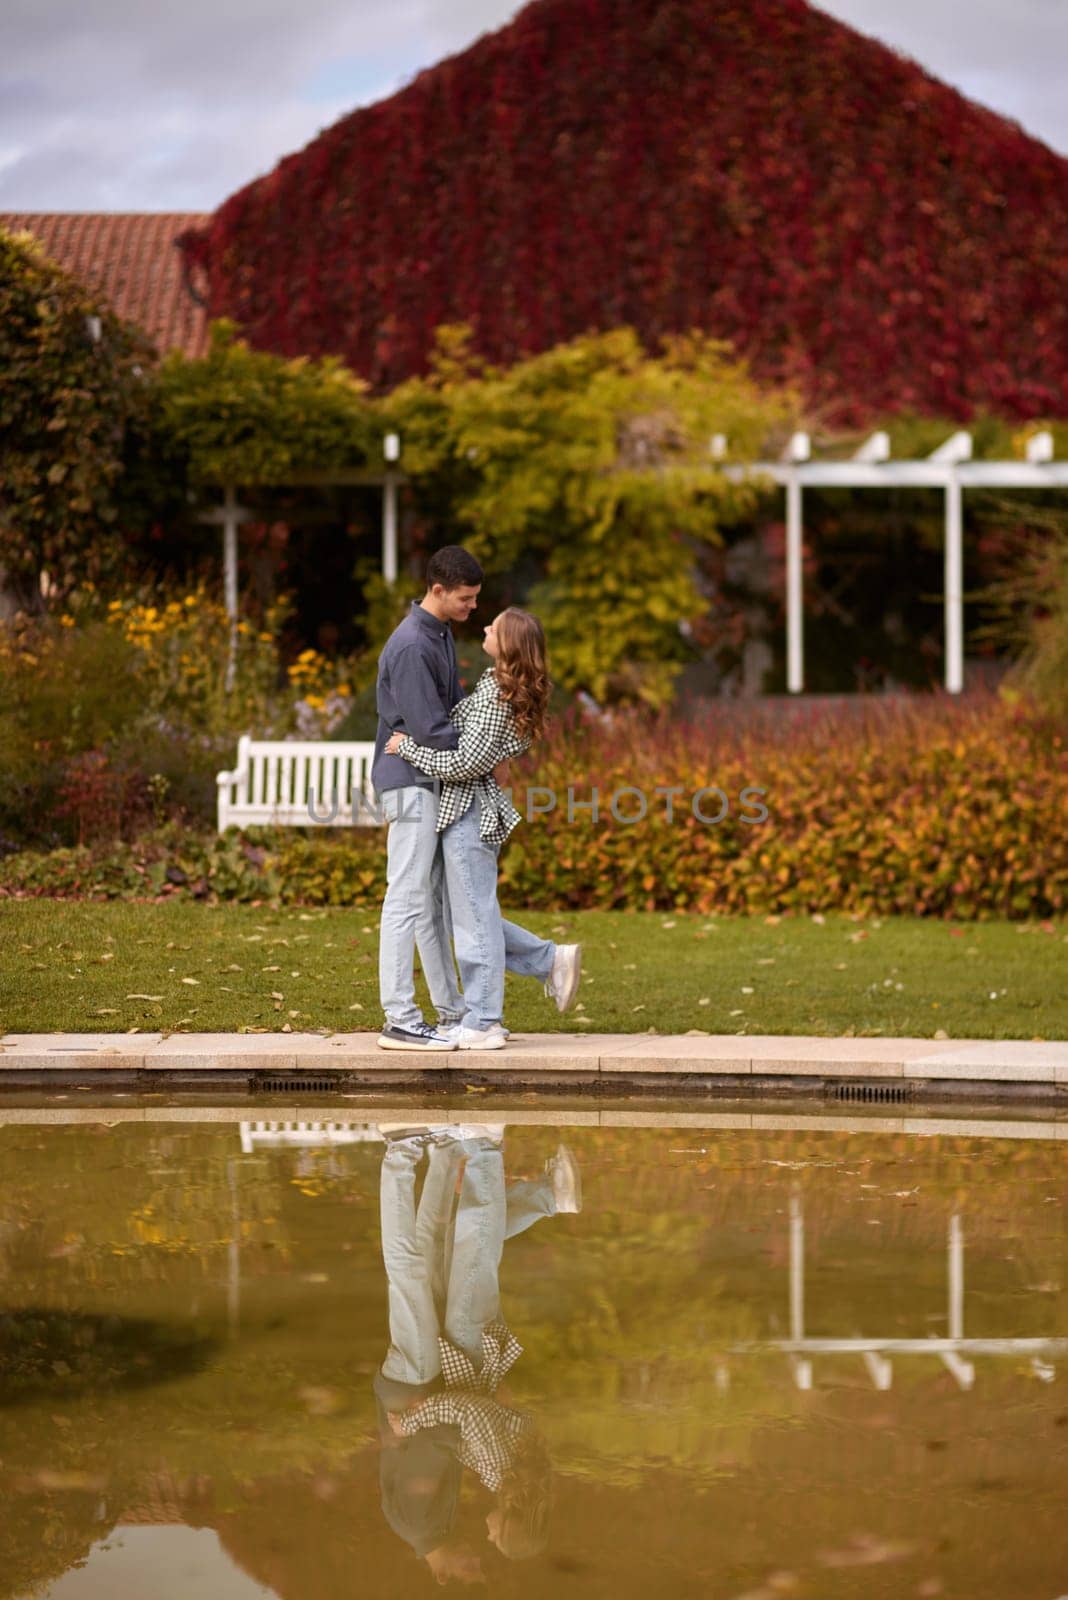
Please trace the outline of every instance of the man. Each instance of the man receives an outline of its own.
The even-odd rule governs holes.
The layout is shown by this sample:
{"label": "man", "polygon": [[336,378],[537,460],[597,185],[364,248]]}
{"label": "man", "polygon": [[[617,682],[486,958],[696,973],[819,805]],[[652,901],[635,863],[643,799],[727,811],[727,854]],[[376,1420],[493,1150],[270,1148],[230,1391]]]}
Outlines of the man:
{"label": "man", "polygon": [[465,1014],[451,951],[440,836],[437,832],[438,783],[385,749],[391,734],[400,729],[420,743],[441,750],[456,750],[459,736],[448,715],[462,696],[450,623],[465,621],[475,609],[484,573],[476,560],[460,546],[447,546],[433,554],[427,568],[426,592],[392,634],[380,656],[377,687],[378,730],[371,777],[387,821],[387,887],[380,928],[380,996],[386,1022],[377,1044],[392,1050],[453,1050],[457,1041],[426,1022],[415,999],[414,956],[417,947],[440,1029],[459,1022]]}

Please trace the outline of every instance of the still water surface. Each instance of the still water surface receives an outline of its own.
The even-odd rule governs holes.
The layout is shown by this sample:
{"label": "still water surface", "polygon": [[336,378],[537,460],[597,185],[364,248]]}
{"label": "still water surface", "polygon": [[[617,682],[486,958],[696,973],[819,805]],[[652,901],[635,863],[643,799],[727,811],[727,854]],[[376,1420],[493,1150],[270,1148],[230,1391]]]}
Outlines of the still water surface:
{"label": "still water surface", "polygon": [[[499,1269],[501,1319],[523,1350],[498,1386],[429,1391],[460,1407],[444,1420],[394,1392],[379,1406],[372,1387],[411,1297],[426,1305],[419,1282],[387,1292],[380,1213],[386,1145],[377,1137],[298,1145],[235,1123],[120,1124],[0,1126],[0,1595],[89,1600],[399,1597],[437,1592],[426,1544],[445,1549],[452,1593],[479,1575],[493,1593],[541,1600],[662,1595],[729,1600],[945,1597],[949,1600],[1057,1600],[1068,1593],[1068,1268],[1066,1146],[1053,1140],[909,1136],[901,1133],[508,1127],[502,1145],[473,1142],[417,1148],[385,1182],[394,1274],[420,1271],[403,1238],[404,1184],[446,1173],[453,1274],[477,1315],[502,1203],[525,1197],[527,1226],[506,1239]],[[582,1171],[582,1211],[546,1215],[544,1169],[562,1136]],[[510,1560],[490,1538],[503,1503],[494,1464],[535,1526],[535,1553]]]}

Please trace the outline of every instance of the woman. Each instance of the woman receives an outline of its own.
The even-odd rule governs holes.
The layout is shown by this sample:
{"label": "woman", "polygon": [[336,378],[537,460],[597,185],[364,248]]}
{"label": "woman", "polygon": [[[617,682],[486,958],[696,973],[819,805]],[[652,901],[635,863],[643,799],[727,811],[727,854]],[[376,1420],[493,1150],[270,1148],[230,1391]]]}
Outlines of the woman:
{"label": "woman", "polygon": [[525,752],[545,730],[551,685],[547,670],[544,634],[540,622],[527,612],[509,607],[484,629],[484,649],[493,661],[470,694],[449,713],[460,737],[456,751],[440,751],[419,745],[404,733],[394,733],[385,747],[425,773],[443,779],[438,816],[455,948],[464,992],[465,1016],[448,1033],[462,1050],[503,1048],[508,1036],[502,1022],[505,969],[541,979],[562,1013],[573,1004],[581,977],[581,947],[543,940],[502,918],[496,895],[499,848],[522,818],[493,775],[498,763]]}

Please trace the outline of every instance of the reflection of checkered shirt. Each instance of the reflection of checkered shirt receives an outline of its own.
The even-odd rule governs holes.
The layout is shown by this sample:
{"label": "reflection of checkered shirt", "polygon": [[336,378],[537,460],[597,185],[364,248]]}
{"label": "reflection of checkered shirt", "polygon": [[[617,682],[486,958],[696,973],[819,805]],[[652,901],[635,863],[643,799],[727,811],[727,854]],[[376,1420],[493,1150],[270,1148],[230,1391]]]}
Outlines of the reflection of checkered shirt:
{"label": "reflection of checkered shirt", "polygon": [[402,1432],[411,1436],[424,1427],[448,1423],[460,1427],[459,1460],[474,1471],[486,1488],[495,1493],[514,1459],[518,1440],[533,1427],[528,1415],[497,1403],[492,1395],[521,1352],[521,1346],[504,1323],[498,1320],[484,1328],[482,1338],[483,1365],[477,1372],[468,1356],[444,1337],[438,1337],[445,1388],[401,1414]]}
{"label": "reflection of checkered shirt", "polygon": [[511,801],[510,794],[500,789],[493,776],[493,768],[503,759],[519,755],[529,748],[531,742],[516,735],[512,707],[499,696],[494,668],[486,668],[472,694],[459,702],[449,714],[460,735],[456,751],[440,751],[419,745],[407,735],[396,752],[422,772],[443,779],[436,827],[439,833],[466,813],[476,796],[481,807],[480,838],[488,843],[503,843],[522,818]]}

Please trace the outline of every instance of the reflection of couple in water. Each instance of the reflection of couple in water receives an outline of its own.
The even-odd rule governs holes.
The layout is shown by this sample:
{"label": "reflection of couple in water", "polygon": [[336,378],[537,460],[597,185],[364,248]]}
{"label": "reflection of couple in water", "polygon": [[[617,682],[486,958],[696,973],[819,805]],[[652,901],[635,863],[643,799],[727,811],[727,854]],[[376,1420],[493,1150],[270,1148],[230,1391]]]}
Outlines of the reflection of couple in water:
{"label": "reflection of couple in water", "polygon": [[[390,1347],[374,1382],[381,1442],[382,1509],[391,1527],[428,1565],[439,1583],[482,1581],[481,1556],[452,1534],[463,1467],[470,1468],[496,1501],[485,1522],[490,1543],[512,1560],[533,1556],[545,1547],[552,1494],[547,1445],[529,1415],[511,1405],[503,1381],[522,1349],[501,1317],[498,1278],[504,1241],[546,1216],[581,1209],[579,1173],[571,1153],[562,1144],[539,1180],[505,1183],[501,1128],[455,1125],[418,1129],[380,1125],[387,1141],[381,1172],[382,1247],[389,1288]],[[425,1153],[426,1170],[418,1200],[415,1183]]]}

